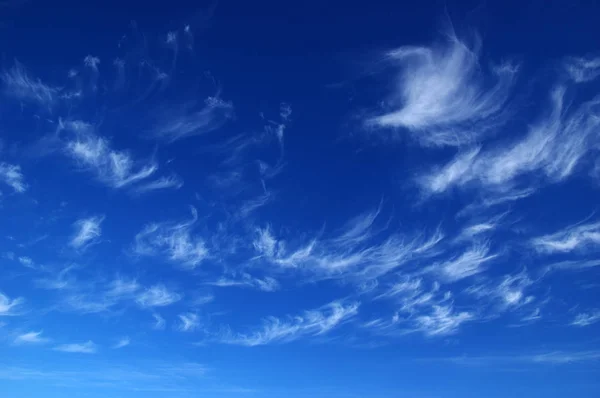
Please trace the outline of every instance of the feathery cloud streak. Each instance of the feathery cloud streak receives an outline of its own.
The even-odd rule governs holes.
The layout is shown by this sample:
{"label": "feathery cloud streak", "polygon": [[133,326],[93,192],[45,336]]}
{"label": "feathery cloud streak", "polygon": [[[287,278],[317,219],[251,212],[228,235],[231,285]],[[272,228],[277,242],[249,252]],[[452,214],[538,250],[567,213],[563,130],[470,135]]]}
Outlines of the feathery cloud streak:
{"label": "feathery cloud streak", "polygon": [[0,165],[0,181],[6,184],[12,188],[15,192],[20,193],[25,192],[27,188],[27,184],[25,183],[23,174],[22,174],[20,166],[1,162]]}
{"label": "feathery cloud streak", "polygon": [[451,34],[445,43],[430,47],[401,47],[387,53],[387,60],[400,70],[390,101],[390,110],[386,113],[368,120],[368,124],[385,128],[405,128],[412,132],[415,138],[424,145],[433,146],[459,145],[473,141],[493,125],[499,123],[499,114],[503,109],[508,99],[519,68],[512,63],[504,63],[492,67],[489,76],[484,73],[479,61],[479,43],[477,39],[472,47]]}
{"label": "feathery cloud streak", "polygon": [[101,225],[104,220],[104,216],[96,216],[78,220],[74,224],[75,234],[71,237],[70,246],[76,249],[84,249],[97,242],[101,234]]}
{"label": "feathery cloud streak", "polygon": [[198,219],[196,208],[191,207],[192,219],[185,222],[175,223],[169,222],[149,224],[145,227],[136,235],[133,250],[135,254],[143,256],[162,255],[168,258],[169,260],[186,268],[194,268],[209,256],[209,253],[204,240],[200,237],[194,236],[192,230]]}
{"label": "feathery cloud streak", "polygon": [[336,301],[317,309],[306,311],[302,314],[284,319],[273,317],[266,318],[262,326],[256,330],[248,334],[237,334],[227,333],[219,340],[223,343],[235,345],[252,346],[256,346],[265,345],[273,343],[284,343],[293,341],[303,337],[319,336],[327,333],[352,318],[358,313],[359,303],[355,302],[351,303],[347,303]]}

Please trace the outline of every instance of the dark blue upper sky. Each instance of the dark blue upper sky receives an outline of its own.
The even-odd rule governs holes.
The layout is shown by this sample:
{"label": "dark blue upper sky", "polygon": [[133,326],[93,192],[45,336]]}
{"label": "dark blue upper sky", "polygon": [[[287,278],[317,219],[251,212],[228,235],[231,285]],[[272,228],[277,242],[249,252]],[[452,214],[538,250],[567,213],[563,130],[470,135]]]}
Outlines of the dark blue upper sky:
{"label": "dark blue upper sky", "polygon": [[10,397],[346,397],[594,397],[599,394],[600,262],[600,52],[597,2],[517,2],[433,1],[419,2],[280,1],[56,2],[0,0],[0,391]]}

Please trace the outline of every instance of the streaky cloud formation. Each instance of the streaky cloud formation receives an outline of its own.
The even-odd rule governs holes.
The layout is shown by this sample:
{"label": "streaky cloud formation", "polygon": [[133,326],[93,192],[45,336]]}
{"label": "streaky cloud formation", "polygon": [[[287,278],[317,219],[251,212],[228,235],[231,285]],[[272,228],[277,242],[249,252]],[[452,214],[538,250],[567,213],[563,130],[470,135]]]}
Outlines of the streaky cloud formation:
{"label": "streaky cloud formation", "polygon": [[195,268],[210,255],[205,242],[202,238],[193,235],[192,229],[198,220],[198,215],[196,209],[192,207],[192,219],[188,221],[176,223],[171,222],[155,223],[147,225],[136,236],[133,251],[136,255],[145,256],[162,255],[167,257],[171,261],[185,268]]}
{"label": "streaky cloud formation", "polygon": [[423,332],[427,335],[431,336],[451,334],[457,332],[459,326],[464,323],[473,320],[475,316],[471,313],[466,311],[457,311],[450,305],[446,305],[444,306],[434,306],[429,314],[420,315],[415,318],[415,330]]}
{"label": "streaky cloud formation", "polygon": [[173,142],[185,138],[200,135],[213,131],[221,127],[228,120],[233,117],[233,107],[232,103],[222,100],[218,95],[206,98],[203,105],[199,110],[197,104],[193,103],[184,104],[164,111],[161,119],[153,129],[156,136],[169,142]]}
{"label": "streaky cloud formation", "polygon": [[320,308],[307,311],[300,315],[284,319],[273,317],[266,318],[262,326],[256,330],[248,334],[234,334],[230,332],[226,333],[220,338],[220,342],[227,344],[249,346],[256,346],[277,343],[284,343],[293,341],[303,337],[323,335],[354,317],[358,313],[359,303],[355,302],[349,303],[345,303],[337,301],[328,304]]}
{"label": "streaky cloud formation", "polygon": [[185,313],[178,316],[180,321],[179,330],[185,332],[190,332],[195,330],[200,327],[200,320],[198,315],[193,313]]}
{"label": "streaky cloud formation", "polygon": [[113,349],[118,349],[123,348],[130,345],[131,344],[131,340],[127,337],[123,337],[125,338],[121,338],[117,343],[112,346]]}
{"label": "streaky cloud formation", "polygon": [[586,102],[570,107],[565,104],[566,87],[558,86],[551,91],[551,109],[530,126],[525,136],[504,146],[483,150],[476,148],[459,154],[450,162],[423,175],[417,180],[427,195],[443,193],[453,187],[468,188],[478,187],[497,193],[523,192],[523,186],[518,186],[526,175],[535,178],[528,188],[536,189],[541,182],[552,183],[563,181],[570,176],[590,158],[597,150],[599,141],[596,132],[600,126],[600,96]]}
{"label": "streaky cloud formation", "polygon": [[155,321],[153,328],[157,330],[162,330],[164,329],[166,325],[166,321],[163,317],[156,313],[152,314],[152,315]]}
{"label": "streaky cloud formation", "polygon": [[15,310],[21,306],[24,302],[24,299],[20,297],[18,298],[12,299],[6,295],[0,292],[0,316],[7,316],[16,315]]}
{"label": "streaky cloud formation", "polygon": [[458,257],[445,262],[436,266],[434,266],[446,281],[451,282],[457,281],[484,271],[484,265],[498,256],[494,254],[489,254],[489,247],[484,244],[478,244],[467,250]]}
{"label": "streaky cloud formation", "polygon": [[600,76],[600,58],[588,57],[584,58],[570,57],[565,62],[565,68],[572,79],[577,83],[582,83],[591,81]]}
{"label": "streaky cloud formation", "polygon": [[279,282],[274,278],[269,276],[262,278],[252,277],[250,274],[244,273],[238,278],[223,277],[213,282],[209,282],[208,284],[219,287],[248,287],[267,292],[273,292],[279,290],[280,286]]}
{"label": "streaky cloud formation", "polygon": [[581,313],[576,316],[572,322],[571,325],[582,327],[591,325],[595,323],[600,322],[600,311],[597,310],[589,313]]}
{"label": "streaky cloud formation", "polygon": [[146,179],[156,172],[157,166],[152,164],[142,165],[137,169],[135,163],[129,154],[125,152],[113,150],[107,140],[94,134],[92,125],[82,122],[62,122],[59,126],[59,130],[69,130],[75,132],[75,137],[67,141],[66,146],[66,153],[84,168],[89,170],[95,173],[99,180],[114,188],[121,188],[139,181]]}
{"label": "streaky cloud formation", "polygon": [[73,225],[76,233],[71,237],[70,246],[76,249],[83,249],[97,242],[101,235],[101,225],[104,220],[104,216],[96,216],[77,220]]}
{"label": "streaky cloud formation", "polygon": [[81,343],[73,343],[60,345],[55,347],[54,350],[69,353],[95,354],[97,351],[97,345],[92,342],[88,340],[87,342]]}
{"label": "streaky cloud formation", "polygon": [[25,182],[20,166],[1,162],[0,165],[0,181],[11,187],[14,191],[18,193],[24,193],[27,189],[27,185]]}
{"label": "streaky cloud formation", "polygon": [[564,230],[532,239],[531,242],[535,250],[544,253],[562,253],[589,248],[592,249],[600,245],[600,223],[577,224],[566,228]]}
{"label": "streaky cloud formation", "polygon": [[445,42],[430,47],[408,46],[389,51],[385,59],[400,70],[397,79],[393,84],[393,89],[389,103],[389,110],[384,114],[369,119],[367,124],[385,128],[404,128],[411,131],[416,140],[427,146],[456,146],[472,142],[492,127],[501,123],[500,114],[509,99],[519,68],[514,64],[507,62],[492,66],[489,75],[485,74],[479,60],[480,44],[477,38],[472,46],[450,33]]}
{"label": "streaky cloud formation", "polygon": [[16,98],[20,100],[37,104],[50,109],[56,100],[60,90],[59,88],[50,86],[37,79],[32,78],[21,63],[15,61],[14,65],[10,70],[2,72],[0,76],[4,87],[5,94]]}
{"label": "streaky cloud formation", "polygon": [[28,332],[17,336],[14,341],[14,344],[42,344],[46,343],[50,341],[50,339],[42,337],[42,331],[35,332],[31,331],[33,332]]}
{"label": "streaky cloud formation", "polygon": [[182,298],[180,294],[173,292],[169,290],[163,285],[154,285],[139,294],[136,298],[137,303],[141,306],[146,308],[157,307],[162,307],[170,305],[178,301]]}

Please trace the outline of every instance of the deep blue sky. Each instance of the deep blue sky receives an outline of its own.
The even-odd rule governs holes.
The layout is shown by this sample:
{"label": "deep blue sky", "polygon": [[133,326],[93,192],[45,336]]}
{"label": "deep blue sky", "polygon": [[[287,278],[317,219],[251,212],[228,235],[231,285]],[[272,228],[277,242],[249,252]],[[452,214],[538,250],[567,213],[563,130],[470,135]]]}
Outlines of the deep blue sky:
{"label": "deep blue sky", "polygon": [[0,395],[10,397],[394,397],[596,397],[600,392],[599,290],[600,212],[600,52],[597,2],[457,2],[240,2],[26,1],[0,1]]}

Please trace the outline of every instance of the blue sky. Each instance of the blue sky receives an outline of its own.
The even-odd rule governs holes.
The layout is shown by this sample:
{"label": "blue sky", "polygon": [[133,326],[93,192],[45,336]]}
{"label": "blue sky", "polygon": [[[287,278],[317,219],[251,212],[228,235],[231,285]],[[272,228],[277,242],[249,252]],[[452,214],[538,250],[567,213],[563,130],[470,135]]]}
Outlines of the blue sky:
{"label": "blue sky", "polygon": [[274,2],[54,2],[0,1],[0,395],[8,397],[444,397],[596,397],[600,392],[600,256],[600,49],[597,44],[599,7],[587,2],[422,2]]}

